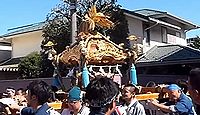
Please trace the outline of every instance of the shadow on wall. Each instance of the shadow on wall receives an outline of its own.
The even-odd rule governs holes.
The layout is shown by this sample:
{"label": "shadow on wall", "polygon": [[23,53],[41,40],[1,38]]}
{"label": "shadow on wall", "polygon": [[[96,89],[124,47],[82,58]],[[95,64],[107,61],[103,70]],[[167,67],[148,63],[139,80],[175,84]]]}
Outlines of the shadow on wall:
{"label": "shadow on wall", "polygon": [[[11,58],[11,51],[7,50],[1,50],[0,48],[0,63],[1,63]],[[2,56],[2,54],[3,54],[3,55]]]}

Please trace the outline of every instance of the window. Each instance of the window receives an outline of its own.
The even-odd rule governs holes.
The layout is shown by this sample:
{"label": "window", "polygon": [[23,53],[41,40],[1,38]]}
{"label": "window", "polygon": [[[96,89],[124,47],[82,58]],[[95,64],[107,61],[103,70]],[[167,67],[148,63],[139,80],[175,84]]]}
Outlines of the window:
{"label": "window", "polygon": [[148,43],[149,46],[150,44],[150,29],[144,30],[150,26],[147,24],[143,24],[144,37],[146,41],[144,42]]}
{"label": "window", "polygon": [[163,43],[167,43],[167,28],[163,27],[161,27],[161,33],[162,41]]}
{"label": "window", "polygon": [[181,38],[181,33],[176,31],[176,36]]}
{"label": "window", "polygon": [[181,33],[179,31],[171,29],[167,29],[167,34],[169,34],[177,37],[181,37]]}

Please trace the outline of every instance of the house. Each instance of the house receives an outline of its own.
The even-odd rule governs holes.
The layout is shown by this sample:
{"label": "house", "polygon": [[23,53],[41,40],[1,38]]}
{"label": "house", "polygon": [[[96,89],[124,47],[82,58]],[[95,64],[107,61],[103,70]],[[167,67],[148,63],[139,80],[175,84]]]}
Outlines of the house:
{"label": "house", "polygon": [[43,39],[42,34],[42,27],[43,27],[45,23],[43,22],[39,22],[41,23],[37,23],[24,26],[15,28],[9,30],[9,33],[5,34],[6,35],[1,36],[0,41],[6,41],[10,43],[12,48],[11,55],[10,59],[8,59],[2,63],[0,63],[0,71],[1,79],[7,79],[18,78],[18,64],[23,57],[31,53],[31,52],[38,51],[38,52],[41,50],[40,46]]}
{"label": "house", "polygon": [[156,45],[175,44],[177,44],[185,46],[187,45],[186,38],[186,33],[191,30],[199,28],[200,27],[190,22],[166,12],[148,9],[144,9],[132,11],[126,10],[124,9],[125,14],[128,21],[130,35],[132,34],[136,35],[139,39],[138,38],[138,43],[141,44],[144,53]]}
{"label": "house", "polygon": [[[186,46],[187,45],[186,38],[186,33],[190,30],[199,28],[200,27],[190,22],[176,16],[170,14],[166,12],[158,11],[157,10],[145,9],[133,11],[125,10],[124,8],[124,13],[126,17],[128,23],[130,35],[134,35],[138,37],[137,43],[141,46],[142,52],[144,54],[146,53],[152,48],[156,45],[160,46],[165,45],[173,44],[182,46]],[[0,70],[7,71],[17,71],[18,64],[21,58],[34,51],[40,51],[40,45],[43,38],[42,37],[42,27],[43,27],[45,23],[41,22],[42,23],[38,23],[20,27],[16,28],[13,29],[10,33],[3,35],[3,39],[1,40],[5,40],[10,42],[12,46],[12,58],[9,60],[0,65]],[[129,41],[132,42],[129,44],[133,45],[133,41]],[[140,63],[140,61],[137,62]]]}
{"label": "house", "polygon": [[177,80],[179,79],[183,79],[187,80],[187,77],[191,69],[196,67],[200,67],[200,50],[195,49],[188,46],[177,45],[173,44],[168,44],[170,45],[156,46],[155,46],[148,51],[143,55],[138,58],[136,63],[137,69],[137,73],[140,78],[139,81],[141,83],[146,84],[147,82],[152,80],[157,83],[173,83]]}
{"label": "house", "polygon": [[186,33],[191,30],[200,28],[199,26],[192,23],[183,19],[168,13],[169,12],[164,12],[155,10],[147,9],[138,10],[132,11],[124,10],[129,26],[130,35],[133,34],[139,38],[137,42],[141,47],[143,54],[136,61],[136,66],[138,78],[140,84],[145,85],[149,81],[154,81],[157,83],[170,83],[174,82],[178,79],[187,79],[187,75],[191,69],[195,67],[199,67],[200,61],[200,51],[187,46]]}

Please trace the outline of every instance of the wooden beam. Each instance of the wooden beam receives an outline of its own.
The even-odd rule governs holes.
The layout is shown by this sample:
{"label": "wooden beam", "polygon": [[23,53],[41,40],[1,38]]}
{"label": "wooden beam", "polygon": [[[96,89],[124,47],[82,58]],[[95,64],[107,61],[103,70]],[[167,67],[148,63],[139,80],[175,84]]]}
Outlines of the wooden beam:
{"label": "wooden beam", "polygon": [[159,97],[159,93],[152,93],[150,94],[140,94],[136,95],[136,97],[139,101],[153,99],[158,99]]}

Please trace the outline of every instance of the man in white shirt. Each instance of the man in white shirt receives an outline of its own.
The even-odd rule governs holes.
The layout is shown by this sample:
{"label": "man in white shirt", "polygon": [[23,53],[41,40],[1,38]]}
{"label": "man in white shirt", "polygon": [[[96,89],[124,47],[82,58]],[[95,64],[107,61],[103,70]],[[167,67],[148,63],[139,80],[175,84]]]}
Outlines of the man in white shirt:
{"label": "man in white shirt", "polygon": [[145,110],[142,104],[141,105],[135,97],[136,92],[136,88],[137,89],[135,85],[131,84],[127,84],[129,85],[125,85],[122,92],[123,99],[124,99],[126,103],[125,108],[126,106],[126,114],[129,115],[146,115]]}
{"label": "man in white shirt", "polygon": [[80,88],[76,86],[74,86],[69,92],[69,96],[67,101],[68,107],[68,108],[63,110],[61,114],[62,115],[88,115],[90,112],[89,108],[83,105],[82,102],[82,96]]}

